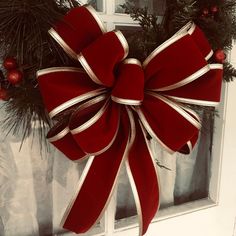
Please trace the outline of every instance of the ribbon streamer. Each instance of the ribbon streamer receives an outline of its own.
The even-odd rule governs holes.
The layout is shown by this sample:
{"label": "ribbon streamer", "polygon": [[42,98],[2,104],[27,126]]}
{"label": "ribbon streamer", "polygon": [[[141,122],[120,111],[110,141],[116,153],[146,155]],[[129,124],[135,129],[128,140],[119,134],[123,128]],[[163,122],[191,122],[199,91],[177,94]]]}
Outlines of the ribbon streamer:
{"label": "ribbon streamer", "polygon": [[168,40],[154,50],[143,63],[133,58],[126,58],[128,54],[128,45],[121,31],[106,32],[105,28],[92,7],[87,5],[72,9],[72,10],[48,32],[58,42],[68,55],[80,62],[83,68],[61,67],[50,68],[39,71],[37,75],[42,96],[50,117],[55,118],[63,112],[65,118],[59,121],[48,133],[47,138],[53,144],[69,158],[74,161],[81,161],[88,157],[88,162],[80,180],[77,193],[68,206],[62,220],[63,227],[79,234],[87,231],[99,220],[111,198],[122,164],[125,163],[135,200],[140,224],[140,235],[144,235],[159,206],[159,189],[158,176],[154,159],[150,150],[148,135],[156,140],[170,153],[178,152],[187,153],[191,151],[197,140],[201,124],[200,120],[196,113],[187,107],[185,103],[206,106],[216,106],[219,102],[220,98],[223,68],[221,64],[210,64],[206,61],[212,56],[212,50],[203,33],[194,23],[190,22]]}

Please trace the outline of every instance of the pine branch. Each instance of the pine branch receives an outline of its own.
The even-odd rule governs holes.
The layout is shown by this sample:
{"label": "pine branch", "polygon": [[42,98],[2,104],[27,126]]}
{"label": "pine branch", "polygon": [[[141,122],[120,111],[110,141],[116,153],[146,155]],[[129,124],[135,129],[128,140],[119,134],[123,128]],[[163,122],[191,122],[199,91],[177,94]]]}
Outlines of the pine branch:
{"label": "pine branch", "polygon": [[158,16],[154,14],[149,13],[149,11],[147,7],[142,8],[138,8],[134,6],[135,5],[129,2],[125,4],[120,6],[125,10],[125,12],[130,14],[133,19],[138,22],[141,28],[140,31],[137,31],[127,39],[129,43],[130,47],[130,52],[129,57],[135,57],[142,61],[159,45],[166,40],[166,36],[162,26],[158,22]]}
{"label": "pine branch", "polygon": [[[80,5],[74,0],[40,0],[36,1],[26,0],[11,0],[9,1],[0,1],[0,49],[2,53],[2,60],[9,56],[16,58],[18,64],[24,75],[23,81],[19,86],[4,85],[8,90],[9,100],[4,104],[8,117],[2,125],[6,129],[16,134],[23,129],[24,131],[23,137],[29,135],[32,131],[32,123],[36,120],[42,124],[42,128],[37,130],[44,135],[38,135],[41,137],[45,136],[45,124],[47,127],[50,123],[37,85],[36,72],[43,68],[58,66],[71,66],[75,63],[68,57],[57,43],[49,36],[48,31],[58,19],[62,18],[67,11],[72,7]],[[6,76],[6,71],[3,70],[3,75]],[[4,83],[7,81],[3,79]]]}
{"label": "pine branch", "polygon": [[169,37],[171,36],[183,26],[190,21],[194,21],[196,18],[198,13],[198,9],[197,2],[194,0],[169,0],[167,6],[167,7],[164,18],[163,24],[167,31]]}
{"label": "pine branch", "polygon": [[233,65],[227,62],[225,63],[224,64],[224,77],[223,77],[226,82],[228,82],[233,81],[236,77],[236,70],[233,66]]}

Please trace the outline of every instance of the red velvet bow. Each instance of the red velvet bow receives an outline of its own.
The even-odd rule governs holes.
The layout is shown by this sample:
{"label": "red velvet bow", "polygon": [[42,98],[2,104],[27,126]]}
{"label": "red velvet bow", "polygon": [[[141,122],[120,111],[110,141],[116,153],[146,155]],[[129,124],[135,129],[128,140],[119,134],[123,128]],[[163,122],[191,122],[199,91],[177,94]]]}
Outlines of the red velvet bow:
{"label": "red velvet bow", "polygon": [[215,106],[219,102],[222,78],[222,65],[216,64],[208,64],[207,60],[211,57],[212,51],[202,31],[194,23],[189,23],[172,37],[154,50],[142,65],[137,59],[126,59],[128,52],[128,44],[120,31],[106,32],[95,11],[88,5],[71,10],[49,33],[73,59],[78,59],[84,69],[67,67],[51,68],[39,71],[38,78],[40,89],[46,106],[51,118],[63,112],[67,118],[57,123],[48,134],[48,139],[71,160],[79,160],[89,157],[79,183],[78,191],[68,207],[62,221],[63,227],[78,233],[86,232],[98,221],[110,200],[123,162],[125,163],[135,200],[140,221],[140,234],[144,235],[159,206],[159,187],[155,162],[150,150],[148,135],[160,142],[165,149],[172,153],[178,151],[184,153],[189,153],[196,142],[201,125],[198,116],[183,104],[187,103],[206,106]]}

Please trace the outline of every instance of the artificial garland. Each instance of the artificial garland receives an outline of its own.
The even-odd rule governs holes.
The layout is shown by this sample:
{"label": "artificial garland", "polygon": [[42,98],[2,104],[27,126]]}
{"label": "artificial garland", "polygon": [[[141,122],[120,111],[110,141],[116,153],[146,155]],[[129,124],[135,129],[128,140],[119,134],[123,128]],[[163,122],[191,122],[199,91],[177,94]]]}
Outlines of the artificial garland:
{"label": "artificial garland", "polygon": [[[129,37],[132,47],[129,55],[126,41],[121,32],[106,32],[94,11],[89,7],[79,7],[76,1],[40,1],[33,5],[30,1],[12,1],[11,8],[1,3],[0,8],[5,17],[0,26],[2,35],[1,46],[3,53],[3,73],[1,73],[1,86],[0,95],[6,102],[5,106],[9,116],[6,121],[6,127],[16,132],[19,124],[23,125],[25,136],[31,132],[31,120],[39,120],[44,130],[52,117],[56,122],[48,134],[49,140],[71,160],[89,158],[78,191],[78,195],[72,200],[62,221],[62,226],[78,233],[87,231],[98,220],[111,196],[120,169],[121,163],[125,162],[134,193],[140,219],[140,233],[144,234],[159,205],[159,191],[156,170],[149,148],[148,136],[158,140],[167,151],[189,153],[197,140],[200,127],[200,121],[196,113],[182,104],[186,103],[201,106],[214,106],[219,102],[223,64],[225,81],[231,80],[236,74],[235,69],[226,61],[226,50],[231,49],[234,33],[235,19],[233,12],[235,5],[232,1],[221,1],[197,2],[187,1],[167,1],[167,9],[162,22],[157,24],[157,15],[149,14],[147,8],[137,9],[130,2],[122,6],[133,18],[139,21],[142,31],[137,35]],[[216,37],[220,26],[227,29],[223,38]],[[17,31],[6,32],[6,24],[16,27]],[[89,200],[95,193],[100,191],[96,198]],[[126,59],[128,55],[136,58]],[[47,33],[48,29],[52,39]],[[65,53],[57,44],[63,48]]]}

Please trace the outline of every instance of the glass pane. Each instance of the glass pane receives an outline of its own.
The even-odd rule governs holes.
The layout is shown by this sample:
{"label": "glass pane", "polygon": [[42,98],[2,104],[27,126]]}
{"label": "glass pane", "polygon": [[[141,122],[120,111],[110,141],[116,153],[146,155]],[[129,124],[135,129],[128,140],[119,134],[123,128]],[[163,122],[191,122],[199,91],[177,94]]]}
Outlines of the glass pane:
{"label": "glass pane", "polygon": [[133,216],[137,214],[136,211],[135,203],[133,195],[126,171],[125,167],[123,167],[120,174],[118,182],[117,195],[117,207],[115,217],[116,220],[119,220],[124,218]]}
{"label": "glass pane", "polygon": [[138,8],[142,8],[147,7],[150,13],[154,13],[158,15],[162,15],[165,7],[165,1],[161,0],[115,0],[115,12],[118,13],[125,13],[124,8],[122,8],[122,5],[126,3],[130,4]]}
{"label": "glass pane", "polygon": [[97,11],[102,12],[103,12],[103,8],[104,10],[103,5],[103,0],[88,0],[87,3],[93,6]]}
{"label": "glass pane", "polygon": [[[85,162],[80,164],[70,161],[61,153],[50,146],[46,148],[40,145],[36,136],[30,135],[24,143],[20,151],[22,137],[14,135],[5,136],[6,134],[0,126],[1,137],[0,138],[0,235],[14,235],[18,236],[22,235],[67,235],[68,231],[58,226],[60,222],[65,209],[75,192],[79,178],[85,165]],[[103,228],[99,222],[87,235],[92,235],[103,232]],[[0,109],[0,122],[5,117],[3,109]],[[36,131],[35,135],[39,134]],[[69,235],[75,235],[72,233]]]}
{"label": "glass pane", "polygon": [[124,35],[126,38],[126,39],[130,39],[128,38],[132,37],[132,35],[138,31],[141,31],[141,28],[138,26],[124,26],[116,25],[115,28],[116,30],[120,30]]}

